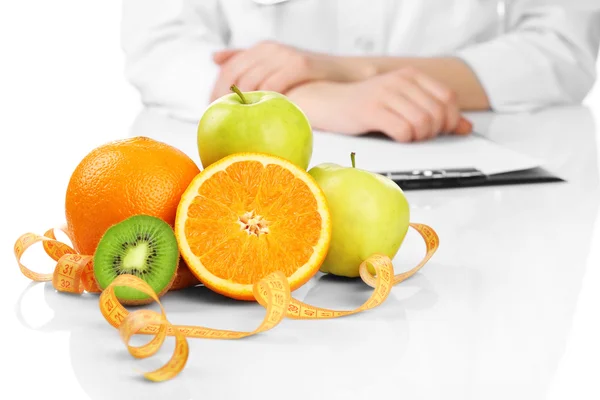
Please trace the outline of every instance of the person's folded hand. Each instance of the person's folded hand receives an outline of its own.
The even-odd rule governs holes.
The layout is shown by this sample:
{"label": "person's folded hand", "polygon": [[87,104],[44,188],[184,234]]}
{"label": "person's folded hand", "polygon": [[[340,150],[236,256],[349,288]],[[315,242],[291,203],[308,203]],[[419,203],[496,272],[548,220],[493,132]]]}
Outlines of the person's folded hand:
{"label": "person's folded hand", "polygon": [[220,71],[211,96],[211,101],[228,93],[230,87],[234,84],[244,91],[265,90],[283,93],[297,85],[315,80],[346,80],[344,68],[336,66],[335,57],[300,50],[280,43],[267,41],[260,43],[248,49],[242,50],[237,49],[220,51],[213,55],[214,62],[220,66]]}
{"label": "person's folded hand", "polygon": [[468,134],[472,132],[472,124],[461,115],[455,94],[446,86],[413,68],[405,68],[365,80],[346,84],[319,83],[303,85],[295,89],[289,94],[305,111],[315,129],[357,135],[369,132],[381,132],[399,142],[421,141],[433,138],[443,133],[460,134]]}

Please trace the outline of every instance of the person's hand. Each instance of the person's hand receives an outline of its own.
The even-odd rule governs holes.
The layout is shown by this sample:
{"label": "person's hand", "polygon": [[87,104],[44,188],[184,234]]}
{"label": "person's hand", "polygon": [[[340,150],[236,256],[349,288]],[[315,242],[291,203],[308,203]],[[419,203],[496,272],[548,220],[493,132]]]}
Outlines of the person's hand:
{"label": "person's hand", "polygon": [[356,135],[369,132],[381,132],[399,142],[421,141],[433,138],[441,134],[448,133],[465,135],[472,132],[472,124],[461,115],[455,94],[446,86],[413,68],[409,67],[361,81],[347,84],[318,82],[301,86],[291,91],[288,96],[306,112],[312,125],[316,129]]}
{"label": "person's hand", "polygon": [[282,93],[299,84],[315,80],[343,81],[351,78],[351,73],[348,66],[344,67],[337,65],[335,57],[301,50],[275,42],[265,41],[245,50],[234,49],[221,51],[214,54],[213,59],[216,64],[220,66],[220,71],[211,96],[211,101],[228,93],[230,87],[234,84],[243,91],[266,90]]}

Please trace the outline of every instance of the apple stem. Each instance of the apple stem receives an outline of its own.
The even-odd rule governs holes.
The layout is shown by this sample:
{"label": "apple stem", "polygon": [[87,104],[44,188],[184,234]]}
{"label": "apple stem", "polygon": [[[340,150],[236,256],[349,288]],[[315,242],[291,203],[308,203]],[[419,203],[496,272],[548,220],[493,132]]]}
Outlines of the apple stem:
{"label": "apple stem", "polygon": [[355,168],[355,154],[356,154],[355,152],[351,152],[351,159],[352,167]]}
{"label": "apple stem", "polygon": [[240,98],[243,104],[248,104],[248,103],[245,97],[238,87],[235,84],[230,87],[230,89],[231,91],[236,93]]}

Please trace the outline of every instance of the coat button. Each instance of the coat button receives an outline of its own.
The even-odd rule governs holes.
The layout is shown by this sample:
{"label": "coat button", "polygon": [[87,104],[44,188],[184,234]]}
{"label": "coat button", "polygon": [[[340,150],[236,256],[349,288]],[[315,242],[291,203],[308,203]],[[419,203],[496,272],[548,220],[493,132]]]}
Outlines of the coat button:
{"label": "coat button", "polygon": [[373,40],[369,38],[365,37],[357,37],[355,41],[355,46],[359,49],[360,49],[366,52],[372,52],[375,46],[375,44]]}

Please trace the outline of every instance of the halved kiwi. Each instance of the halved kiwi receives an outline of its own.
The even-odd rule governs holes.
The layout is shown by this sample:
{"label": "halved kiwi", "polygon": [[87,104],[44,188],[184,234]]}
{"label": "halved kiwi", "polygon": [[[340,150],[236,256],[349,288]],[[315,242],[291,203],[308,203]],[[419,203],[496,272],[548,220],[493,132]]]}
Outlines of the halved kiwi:
{"label": "halved kiwi", "polygon": [[[157,294],[161,296],[168,291],[175,278],[180,255],[176,238],[171,226],[161,219],[146,215],[137,215],[128,218],[108,229],[100,240],[94,255],[94,274],[99,287],[103,290],[118,276],[122,274],[129,274],[137,276],[150,285]],[[115,295],[125,305],[139,305],[151,303],[152,299],[147,295],[138,290],[125,287],[115,287]]]}

